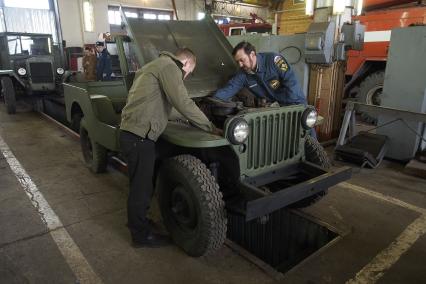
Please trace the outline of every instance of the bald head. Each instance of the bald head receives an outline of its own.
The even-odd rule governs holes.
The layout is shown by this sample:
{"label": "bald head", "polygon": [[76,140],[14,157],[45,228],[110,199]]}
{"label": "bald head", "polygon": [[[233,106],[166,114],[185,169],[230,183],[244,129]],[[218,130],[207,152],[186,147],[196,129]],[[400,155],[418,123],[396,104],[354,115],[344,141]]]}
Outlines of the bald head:
{"label": "bald head", "polygon": [[180,60],[182,61],[186,59],[192,61],[195,65],[196,61],[196,57],[194,53],[191,49],[184,47],[185,48],[180,48],[175,52],[175,56]]}
{"label": "bald head", "polygon": [[185,71],[184,79],[191,73],[192,73],[195,68],[196,64],[196,57],[194,53],[191,49],[184,47],[186,48],[182,48],[178,49],[175,53],[175,56],[180,60],[183,65],[182,69]]}

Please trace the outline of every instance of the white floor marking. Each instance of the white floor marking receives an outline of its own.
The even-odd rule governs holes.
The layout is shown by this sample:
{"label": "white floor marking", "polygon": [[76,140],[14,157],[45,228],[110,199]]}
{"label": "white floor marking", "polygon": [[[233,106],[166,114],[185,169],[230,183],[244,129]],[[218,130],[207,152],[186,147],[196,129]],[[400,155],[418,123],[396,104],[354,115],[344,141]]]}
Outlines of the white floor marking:
{"label": "white floor marking", "polygon": [[338,186],[353,190],[373,197],[383,201],[388,202],[401,207],[417,212],[422,214],[426,214],[426,209],[418,207],[400,200],[371,190],[369,190],[363,187],[351,184],[346,182],[341,182]]}
{"label": "white floor marking", "polygon": [[42,194],[21,165],[1,136],[0,137],[0,151],[2,153],[31,202],[38,212],[42,220],[46,225],[49,232],[66,261],[77,278],[78,282],[82,284],[89,283],[104,283],[96,274],[85,258],[77,245],[68,233],[59,218],[52,209]]}
{"label": "white floor marking", "polygon": [[382,251],[369,263],[356,274],[355,278],[346,282],[347,284],[362,283],[374,283],[378,281],[391,266],[395,264],[399,259],[420,237],[426,233],[426,215],[423,215],[418,218],[412,223],[398,236],[396,240],[391,243],[391,245]]}
{"label": "white floor marking", "polygon": [[413,244],[423,235],[426,234],[426,209],[421,208],[397,199],[380,193],[369,190],[363,187],[344,182],[339,184],[339,186],[362,193],[386,202],[420,213],[422,215],[405,228],[405,229],[391,244],[372,259],[372,261],[365,266],[358,272],[354,278],[347,281],[346,284],[353,284],[357,283],[368,284],[377,282],[384,274],[384,273],[396,263],[404,253],[408,251]]}

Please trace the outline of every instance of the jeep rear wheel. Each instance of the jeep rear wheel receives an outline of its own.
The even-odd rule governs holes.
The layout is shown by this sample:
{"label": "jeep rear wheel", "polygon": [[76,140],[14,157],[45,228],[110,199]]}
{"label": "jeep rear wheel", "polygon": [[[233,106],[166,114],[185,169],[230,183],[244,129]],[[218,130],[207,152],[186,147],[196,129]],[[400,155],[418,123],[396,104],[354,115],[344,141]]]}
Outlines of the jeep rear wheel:
{"label": "jeep rear wheel", "polygon": [[222,194],[219,190],[219,186],[214,178],[203,162],[196,158],[190,155],[180,155],[163,162],[158,175],[156,185],[160,209],[163,217],[164,223],[175,243],[185,251],[188,255],[197,257],[213,252],[222,246],[226,237],[227,222],[224,202],[222,198]]}
{"label": "jeep rear wheel", "polygon": [[107,164],[107,152],[106,148],[92,140],[89,135],[88,131],[82,126],[80,128],[80,140],[83,156],[86,166],[90,169],[95,173],[100,173],[105,172]]}
{"label": "jeep rear wheel", "polygon": [[1,78],[2,93],[4,101],[7,111],[8,114],[15,114],[16,112],[16,97],[13,83],[11,79],[12,78],[6,77]]}
{"label": "jeep rear wheel", "polygon": [[[310,136],[307,136],[305,142],[305,150],[306,160],[323,168],[327,169],[331,168],[331,163],[326,152],[319,142],[315,139]],[[291,205],[291,207],[296,208],[301,208],[309,206],[317,202],[328,193],[327,189],[316,194],[301,200]]]}

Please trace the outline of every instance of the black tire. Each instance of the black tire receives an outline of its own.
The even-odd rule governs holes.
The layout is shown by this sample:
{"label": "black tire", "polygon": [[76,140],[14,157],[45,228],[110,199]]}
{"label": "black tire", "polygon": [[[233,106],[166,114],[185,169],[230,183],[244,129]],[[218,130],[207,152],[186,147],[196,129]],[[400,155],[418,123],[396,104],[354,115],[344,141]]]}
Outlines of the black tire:
{"label": "black tire", "polygon": [[331,167],[331,163],[326,152],[320,143],[315,139],[308,135],[305,140],[305,150],[306,160],[319,166],[320,166],[325,169],[330,169]]}
{"label": "black tire", "polygon": [[90,139],[88,132],[82,125],[80,128],[80,142],[84,160],[86,165],[89,169],[95,173],[101,173],[106,171],[107,161],[107,152],[106,148]]}
{"label": "black tire", "polygon": [[[308,135],[305,141],[305,150],[306,160],[321,167],[325,169],[331,169],[331,163],[326,152],[319,142],[315,139]],[[291,205],[290,207],[295,208],[302,208],[307,207],[317,202],[325,196],[328,192],[328,190],[324,190],[314,195],[301,200]]]}
{"label": "black tire", "polygon": [[[375,105],[381,105],[381,97],[383,90],[384,77],[385,73],[384,71],[376,71],[365,78],[360,85],[360,88],[358,92],[358,102],[366,104]],[[366,122],[373,124],[377,124],[377,115],[368,114],[366,113],[361,113],[361,119]]]}
{"label": "black tire", "polygon": [[160,209],[163,217],[164,223],[175,243],[185,251],[188,255],[196,257],[208,254],[214,252],[222,246],[226,238],[227,222],[225,206],[219,186],[209,170],[202,161],[190,155],[181,155],[164,161],[159,171],[157,178],[156,187]]}
{"label": "black tire", "polygon": [[79,112],[72,114],[72,116],[70,126],[72,130],[78,133],[80,129],[80,123],[83,116],[83,114]]}
{"label": "black tire", "polygon": [[2,93],[4,101],[7,111],[8,114],[15,114],[16,112],[16,97],[13,83],[10,77],[2,77],[1,79]]}

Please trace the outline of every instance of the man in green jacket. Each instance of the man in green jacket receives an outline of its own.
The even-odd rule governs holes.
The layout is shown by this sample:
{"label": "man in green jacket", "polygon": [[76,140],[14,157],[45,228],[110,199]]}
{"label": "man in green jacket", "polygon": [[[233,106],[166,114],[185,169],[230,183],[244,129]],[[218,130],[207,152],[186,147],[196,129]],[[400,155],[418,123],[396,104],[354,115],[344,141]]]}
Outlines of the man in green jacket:
{"label": "man in green jacket", "polygon": [[155,159],[155,143],[166,127],[171,111],[173,107],[195,126],[205,131],[212,132],[216,130],[214,126],[188,95],[183,80],[194,70],[196,63],[196,58],[193,52],[187,48],[181,48],[174,54],[167,52],[162,52],[159,57],[138,70],[128,96],[127,103],[122,112],[120,143],[121,150],[127,160],[130,188],[127,206],[128,224],[134,247],[156,247],[164,245],[169,242],[167,237],[152,231],[146,215],[150,204],[153,191],[153,179]]}

